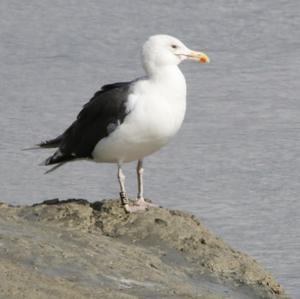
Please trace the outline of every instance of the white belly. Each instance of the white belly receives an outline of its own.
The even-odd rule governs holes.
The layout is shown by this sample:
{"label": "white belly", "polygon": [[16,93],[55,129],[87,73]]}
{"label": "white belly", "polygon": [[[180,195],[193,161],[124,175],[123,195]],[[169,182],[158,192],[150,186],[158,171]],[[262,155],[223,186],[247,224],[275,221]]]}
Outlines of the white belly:
{"label": "white belly", "polygon": [[171,138],[178,132],[183,120],[185,111],[185,107],[173,107],[160,102],[159,105],[154,105],[153,100],[148,104],[141,105],[136,105],[135,109],[131,113],[119,127],[107,137],[99,141],[93,152],[93,157],[96,162],[128,162],[140,159],[155,152],[168,143]]}

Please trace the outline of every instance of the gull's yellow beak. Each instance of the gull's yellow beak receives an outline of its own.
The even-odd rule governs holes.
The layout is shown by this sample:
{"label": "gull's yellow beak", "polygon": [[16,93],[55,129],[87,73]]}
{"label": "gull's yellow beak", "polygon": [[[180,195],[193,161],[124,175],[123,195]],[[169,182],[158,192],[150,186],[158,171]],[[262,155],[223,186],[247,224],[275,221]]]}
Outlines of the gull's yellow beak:
{"label": "gull's yellow beak", "polygon": [[193,60],[197,61],[201,63],[209,63],[210,61],[209,57],[204,53],[200,52],[192,51],[187,55],[187,59]]}

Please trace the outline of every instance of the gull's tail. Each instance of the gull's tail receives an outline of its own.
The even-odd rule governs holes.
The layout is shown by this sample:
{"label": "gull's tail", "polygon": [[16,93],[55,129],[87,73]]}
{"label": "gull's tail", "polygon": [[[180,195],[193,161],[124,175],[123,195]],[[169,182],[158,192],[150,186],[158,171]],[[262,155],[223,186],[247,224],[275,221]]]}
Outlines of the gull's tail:
{"label": "gull's tail", "polygon": [[35,146],[29,148],[25,148],[22,150],[28,150],[45,149],[58,148],[55,153],[39,164],[41,166],[46,166],[55,164],[54,166],[45,172],[45,174],[49,173],[55,170],[65,164],[66,162],[74,160],[76,158],[74,155],[70,154],[63,153],[59,148],[63,139],[63,134],[62,134],[57,137],[53,139],[47,140],[35,145]]}
{"label": "gull's tail", "polygon": [[55,166],[45,172],[45,174],[49,173],[55,170],[65,164],[65,163],[73,160],[76,159],[76,156],[75,156],[68,154],[63,153],[59,148],[54,154],[38,165],[45,166],[56,164]]}
{"label": "gull's tail", "polygon": [[25,148],[22,150],[32,150],[48,148],[55,148],[59,147],[60,144],[63,138],[63,135],[59,135],[59,136],[53,139],[47,140],[33,146],[33,147]]}

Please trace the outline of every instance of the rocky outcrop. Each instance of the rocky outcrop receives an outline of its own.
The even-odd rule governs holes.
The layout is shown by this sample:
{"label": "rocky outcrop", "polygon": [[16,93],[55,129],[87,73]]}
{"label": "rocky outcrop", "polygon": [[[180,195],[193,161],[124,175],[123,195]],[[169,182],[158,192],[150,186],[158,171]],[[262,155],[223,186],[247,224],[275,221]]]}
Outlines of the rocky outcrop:
{"label": "rocky outcrop", "polygon": [[17,298],[131,298],[205,298],[209,299],[226,298],[286,298],[282,288],[263,267],[252,258],[232,248],[218,237],[203,226],[200,221],[190,214],[161,208],[154,208],[143,213],[129,214],[125,213],[118,200],[110,200],[92,203],[84,200],[69,200],[65,201],[52,200],[31,206],[10,206],[6,204],[0,204],[0,299]]}

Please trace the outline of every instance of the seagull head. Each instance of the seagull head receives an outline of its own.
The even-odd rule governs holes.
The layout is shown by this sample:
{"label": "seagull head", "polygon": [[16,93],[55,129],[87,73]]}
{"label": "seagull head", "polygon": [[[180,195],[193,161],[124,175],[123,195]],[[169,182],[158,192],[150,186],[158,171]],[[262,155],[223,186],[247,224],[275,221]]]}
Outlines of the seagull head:
{"label": "seagull head", "polygon": [[206,54],[202,52],[194,51],[185,46],[181,41],[174,37],[167,35],[153,35],[146,41],[143,47],[142,54],[143,62],[145,70],[171,65],[178,65],[182,61],[187,59],[197,61],[201,63],[209,63],[209,58]]}

